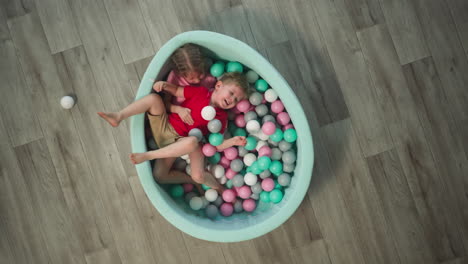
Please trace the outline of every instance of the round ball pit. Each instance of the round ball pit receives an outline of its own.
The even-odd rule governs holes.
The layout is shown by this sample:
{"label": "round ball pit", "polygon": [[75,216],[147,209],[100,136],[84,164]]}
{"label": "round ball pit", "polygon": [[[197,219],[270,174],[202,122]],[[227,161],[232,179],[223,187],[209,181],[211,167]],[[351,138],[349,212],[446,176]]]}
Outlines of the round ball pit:
{"label": "round ball pit", "polygon": [[[165,189],[154,181],[150,162],[144,162],[136,166],[140,181],[149,199],[162,216],[180,230],[194,237],[208,241],[221,242],[236,242],[252,239],[268,233],[282,224],[293,214],[302,201],[306,193],[310,182],[314,160],[314,152],[312,138],[306,117],[294,93],[284,79],[272,65],[256,51],[246,44],[229,36],[207,31],[189,31],[176,36],[163,45],[151,62],[144,75],[136,96],[136,100],[148,95],[151,91],[154,79],[161,80],[170,70],[168,60],[171,54],[180,46],[187,43],[195,43],[205,48],[210,57],[227,61],[237,61],[254,71],[271,85],[283,102],[297,131],[297,158],[295,171],[290,184],[285,190],[284,197],[280,203],[276,204],[258,201],[256,209],[252,212],[237,213],[227,217],[219,215],[213,220],[209,219],[205,214],[205,210],[193,211],[183,199],[173,199]],[[147,152],[144,130],[144,113],[131,117],[131,143],[133,152]]]}

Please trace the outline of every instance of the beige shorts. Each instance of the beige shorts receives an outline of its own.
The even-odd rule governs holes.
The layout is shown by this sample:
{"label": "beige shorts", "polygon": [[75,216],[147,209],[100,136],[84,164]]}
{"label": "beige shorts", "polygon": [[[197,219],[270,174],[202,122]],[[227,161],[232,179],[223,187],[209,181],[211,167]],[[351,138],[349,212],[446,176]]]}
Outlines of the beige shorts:
{"label": "beige shorts", "polygon": [[177,141],[181,136],[177,133],[173,127],[168,121],[168,116],[165,112],[160,115],[152,115],[148,113],[147,114],[152,132],[155,141],[159,148],[162,148]]}

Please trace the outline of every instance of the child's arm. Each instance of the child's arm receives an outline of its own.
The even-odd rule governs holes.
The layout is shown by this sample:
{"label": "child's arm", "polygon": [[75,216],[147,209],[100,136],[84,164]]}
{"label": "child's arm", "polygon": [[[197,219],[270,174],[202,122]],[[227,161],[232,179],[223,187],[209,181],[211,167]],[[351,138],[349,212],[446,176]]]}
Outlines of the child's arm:
{"label": "child's arm", "polygon": [[188,108],[183,107],[171,104],[171,99],[174,92],[174,90],[172,86],[176,86],[175,94],[180,94],[179,87],[182,91],[182,98],[183,96],[183,87],[178,86],[165,82],[158,82],[154,84],[153,89],[156,91],[167,91],[167,92],[164,97],[164,101],[165,107],[167,112],[176,113],[179,115],[183,122],[189,125],[193,125],[194,121],[191,115],[191,110]]}
{"label": "child's arm", "polygon": [[159,92],[163,91],[167,92],[173,96],[180,97],[184,97],[184,88],[167,82],[162,81],[158,81],[153,85],[153,89],[157,92]]}
{"label": "child's arm", "polygon": [[232,146],[245,146],[247,142],[245,137],[241,136],[237,136],[230,138],[223,141],[224,142],[216,147],[218,152],[222,151]]}

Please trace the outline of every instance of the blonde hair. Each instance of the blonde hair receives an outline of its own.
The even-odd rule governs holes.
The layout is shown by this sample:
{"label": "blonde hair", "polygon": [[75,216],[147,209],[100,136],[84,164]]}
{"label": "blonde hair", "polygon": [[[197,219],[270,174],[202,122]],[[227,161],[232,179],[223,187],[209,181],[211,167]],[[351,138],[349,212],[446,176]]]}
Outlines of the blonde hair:
{"label": "blonde hair", "polygon": [[237,72],[228,72],[219,77],[218,80],[224,83],[225,84],[233,84],[239,87],[248,99],[250,92],[249,85],[246,77],[244,74]]}
{"label": "blonde hair", "polygon": [[171,59],[175,66],[175,70],[177,74],[184,77],[190,72],[196,72],[201,74],[205,74],[207,70],[207,61],[205,57],[201,51],[201,47],[195,44],[189,43],[180,47],[172,54]]}

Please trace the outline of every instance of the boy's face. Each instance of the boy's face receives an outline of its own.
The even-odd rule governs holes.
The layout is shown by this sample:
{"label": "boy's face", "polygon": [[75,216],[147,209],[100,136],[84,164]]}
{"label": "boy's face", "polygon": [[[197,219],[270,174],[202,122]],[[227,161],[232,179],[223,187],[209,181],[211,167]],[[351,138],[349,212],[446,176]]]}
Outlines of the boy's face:
{"label": "boy's face", "polygon": [[223,82],[219,81],[215,84],[215,89],[212,96],[212,101],[215,106],[224,109],[230,109],[234,107],[238,102],[245,98],[245,94],[240,87],[232,83],[228,84],[224,84]]}
{"label": "boy's face", "polygon": [[201,80],[205,77],[205,75],[194,71],[190,71],[192,72],[187,73],[184,77],[188,83],[193,84],[199,84]]}

